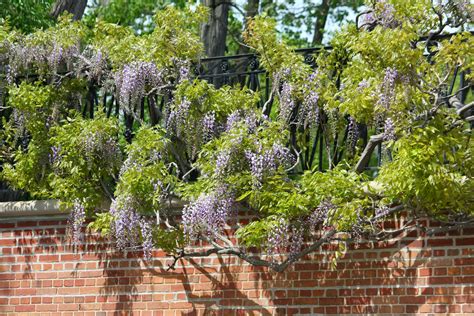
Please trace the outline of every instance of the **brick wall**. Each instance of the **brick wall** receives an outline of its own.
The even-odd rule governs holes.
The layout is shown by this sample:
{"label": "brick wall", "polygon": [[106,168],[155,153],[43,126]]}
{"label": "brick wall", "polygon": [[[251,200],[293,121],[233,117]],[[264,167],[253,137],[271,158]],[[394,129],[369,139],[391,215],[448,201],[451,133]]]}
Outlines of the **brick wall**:
{"label": "brick wall", "polygon": [[212,257],[180,262],[175,271],[164,271],[170,261],[157,251],[152,262],[144,262],[133,254],[124,255],[111,252],[96,236],[90,236],[88,247],[75,252],[65,235],[66,221],[64,215],[0,219],[0,315],[32,314],[69,315],[106,315],[127,314],[132,311],[137,315],[181,315],[316,314],[412,314],[435,313],[474,314],[474,228],[428,238],[413,234],[375,245],[361,244],[358,248],[350,250],[340,262],[336,270],[331,270],[327,262],[330,252],[314,255],[310,260],[301,261],[284,273],[275,273],[262,268],[251,267],[232,257]]}

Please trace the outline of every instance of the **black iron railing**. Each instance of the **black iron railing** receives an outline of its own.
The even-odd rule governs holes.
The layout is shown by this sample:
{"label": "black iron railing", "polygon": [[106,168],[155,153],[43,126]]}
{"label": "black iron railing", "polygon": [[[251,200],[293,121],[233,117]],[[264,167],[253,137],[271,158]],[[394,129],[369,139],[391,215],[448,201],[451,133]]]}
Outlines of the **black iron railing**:
{"label": "black iron railing", "polygon": [[[272,79],[260,65],[258,56],[254,54],[243,54],[231,56],[204,58],[193,65],[194,76],[208,81],[219,87],[224,85],[245,86],[254,91],[258,92],[261,96],[258,107],[268,104],[265,114],[270,114],[271,106],[273,102],[271,94]],[[84,102],[80,110],[84,117],[94,118],[94,112],[99,109],[99,104],[108,116],[118,116],[125,126],[124,136],[130,143],[138,119],[153,125],[164,124],[164,113],[166,104],[172,100],[172,91],[162,94],[148,94],[139,103],[132,114],[121,110],[114,92],[104,93],[98,82],[89,82],[88,91],[84,96]],[[347,122],[345,129],[337,132],[331,144],[325,143],[323,125],[327,123],[327,115],[322,111],[319,120],[319,125],[305,136],[306,145],[304,149],[299,150],[300,171],[317,168],[320,172],[338,164],[346,155],[346,143],[348,138],[349,120],[345,118]],[[456,86],[460,91],[458,96],[463,104],[472,90],[466,81],[467,72],[456,69],[452,75],[450,84],[445,93],[446,96],[452,95]],[[28,198],[27,194],[10,190],[5,184],[0,183],[0,201],[13,200],[20,200]],[[305,62],[316,68],[315,54],[332,49],[327,47],[300,49],[295,51],[303,55]],[[359,132],[355,141],[359,141],[361,148],[366,146],[370,136],[378,131],[363,124],[357,124]],[[447,34],[430,37],[421,38],[420,41],[430,41],[425,44],[428,48],[426,52],[427,58],[432,58],[436,51],[431,48],[437,45],[437,41],[447,38],[455,34]],[[367,169],[372,171],[377,170],[382,161],[382,145],[379,145]],[[7,117],[11,114],[8,109],[7,98],[0,83],[0,112],[0,116]],[[293,147],[297,147],[295,138],[298,131],[294,128],[289,141]],[[325,150],[327,146],[331,147],[331,157],[328,156]]]}

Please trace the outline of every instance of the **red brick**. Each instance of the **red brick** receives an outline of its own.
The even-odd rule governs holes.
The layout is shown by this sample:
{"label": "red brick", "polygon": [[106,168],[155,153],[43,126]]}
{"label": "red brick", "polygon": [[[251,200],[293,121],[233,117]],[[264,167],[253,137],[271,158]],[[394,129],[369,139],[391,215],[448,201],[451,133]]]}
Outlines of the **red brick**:
{"label": "red brick", "polygon": [[433,277],[429,279],[429,283],[432,284],[452,284],[453,280],[453,277]]}
{"label": "red brick", "polygon": [[344,304],[344,299],[342,298],[319,298],[319,304],[322,305],[340,305]]}
{"label": "red brick", "polygon": [[474,245],[474,238],[457,238],[456,241],[456,245],[459,246]]}
{"label": "red brick", "polygon": [[[204,314],[209,306],[217,306],[220,310],[217,315],[275,314],[336,314],[351,313],[355,314],[454,313],[472,313],[467,305],[473,305],[474,287],[469,287],[474,281],[474,251],[467,246],[472,245],[474,231],[459,236],[417,237],[415,233],[404,239],[400,244],[406,247],[402,255],[417,261],[413,264],[398,260],[398,242],[379,243],[374,251],[370,243],[363,243],[359,249],[347,252],[333,272],[325,262],[331,257],[317,253],[291,267],[284,273],[275,273],[261,267],[251,267],[234,257],[210,257],[180,262],[176,271],[165,272],[167,259],[162,251],[154,251],[154,260],[144,265],[137,251],[129,255],[106,253],[104,245],[91,244],[76,253],[64,240],[64,220],[60,227],[54,220],[39,221],[48,228],[25,226],[20,230],[5,226],[0,235],[0,240],[15,244],[3,248],[0,257],[0,292],[4,297],[0,302],[2,312],[13,314],[22,312],[20,306],[26,306],[24,313],[49,313],[62,312],[66,315],[76,312],[87,315],[102,311],[104,316],[119,311],[126,315],[131,308],[138,314],[176,315],[190,313]],[[458,249],[445,249],[443,245],[465,246]],[[423,243],[434,249],[419,251]],[[13,297],[9,299],[9,295],[24,295],[21,299]],[[89,242],[98,242],[98,237],[94,236]],[[47,233],[47,238],[38,235]],[[358,289],[359,284],[366,287]]]}
{"label": "red brick", "polygon": [[403,296],[399,297],[399,302],[403,304],[423,304],[426,302],[426,298],[423,296]]}
{"label": "red brick", "polygon": [[448,238],[436,239],[431,238],[427,240],[427,246],[430,247],[435,247],[452,246],[453,244],[453,239]]}

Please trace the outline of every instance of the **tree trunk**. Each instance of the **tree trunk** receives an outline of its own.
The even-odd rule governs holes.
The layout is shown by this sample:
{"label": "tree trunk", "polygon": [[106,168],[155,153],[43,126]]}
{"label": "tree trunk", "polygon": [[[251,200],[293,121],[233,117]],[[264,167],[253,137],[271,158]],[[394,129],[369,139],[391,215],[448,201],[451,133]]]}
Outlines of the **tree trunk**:
{"label": "tree trunk", "polygon": [[[247,21],[251,18],[255,17],[258,13],[259,9],[260,0],[248,0],[246,8],[246,14],[245,12],[244,23],[246,29],[247,27]],[[238,54],[244,54],[249,52],[249,47],[242,45],[239,46]]]}
{"label": "tree trunk", "polygon": [[56,19],[57,18],[65,11],[67,11],[72,14],[73,14],[73,20],[80,20],[82,17],[84,13],[87,4],[87,0],[57,0],[53,6],[51,13],[51,16]]}
{"label": "tree trunk", "polygon": [[229,1],[221,0],[201,0],[201,3],[210,8],[210,14],[208,22],[203,24],[201,28],[201,38],[205,48],[205,52],[208,57],[221,56],[225,54],[228,23]]}
{"label": "tree trunk", "polygon": [[316,18],[314,33],[313,40],[312,42],[313,46],[321,44],[323,39],[326,22],[329,14],[330,4],[331,6],[331,0],[322,0],[322,3],[317,7]]}

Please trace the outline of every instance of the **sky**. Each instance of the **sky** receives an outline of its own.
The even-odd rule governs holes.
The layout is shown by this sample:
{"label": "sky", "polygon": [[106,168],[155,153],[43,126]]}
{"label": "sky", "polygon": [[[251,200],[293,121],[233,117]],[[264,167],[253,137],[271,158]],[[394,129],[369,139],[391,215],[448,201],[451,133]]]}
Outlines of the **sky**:
{"label": "sky", "polygon": [[[326,33],[324,37],[323,42],[325,44],[330,40],[331,34],[340,29],[345,23],[342,23],[335,20],[334,16],[330,16],[327,21],[325,29],[327,33]],[[304,1],[302,0],[295,0],[293,4],[288,4],[288,1],[275,0],[274,3],[287,3],[291,11],[300,9],[305,6]],[[337,9],[347,11],[347,15],[345,21],[355,21],[357,13],[349,7],[341,7]],[[312,40],[313,35],[312,31],[307,31],[306,26],[294,31],[300,31],[303,38],[307,38],[310,43]],[[234,1],[239,7],[243,8],[247,2],[246,0],[236,0]],[[317,5],[318,5],[322,2],[319,0],[309,1]],[[235,9],[233,9],[237,16],[242,17],[242,15]]]}

